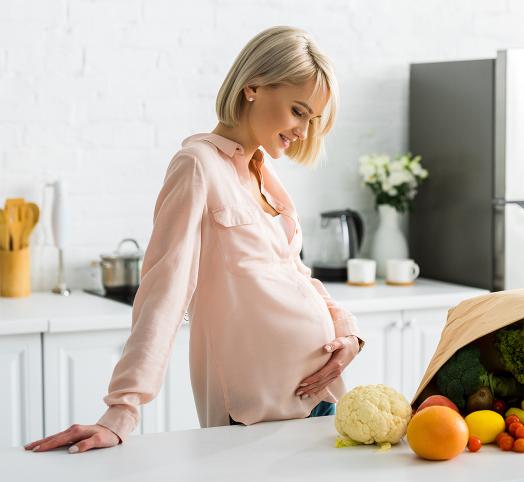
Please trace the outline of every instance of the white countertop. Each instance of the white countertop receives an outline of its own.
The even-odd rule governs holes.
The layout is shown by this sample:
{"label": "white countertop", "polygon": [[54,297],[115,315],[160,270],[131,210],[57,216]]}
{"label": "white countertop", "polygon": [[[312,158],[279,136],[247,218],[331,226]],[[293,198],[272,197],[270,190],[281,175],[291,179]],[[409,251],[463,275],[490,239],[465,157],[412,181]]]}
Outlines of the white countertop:
{"label": "white countertop", "polygon": [[465,481],[472,482],[523,481],[524,454],[504,452],[492,445],[483,447],[478,453],[464,452],[452,460],[440,462],[425,461],[415,456],[404,441],[385,452],[378,452],[376,446],[363,446],[336,449],[334,445],[337,433],[334,427],[334,416],[319,417],[275,422],[265,422],[247,426],[231,426],[130,436],[124,444],[106,449],[95,449],[79,454],[69,454],[65,447],[42,453],[27,452],[21,447],[0,449],[1,472],[2,480],[12,482],[23,481],[56,482],[109,481],[113,482],[208,481],[246,482],[259,481],[342,481],[369,482],[385,481],[442,482],[447,480],[455,482]]}
{"label": "white countertop", "polygon": [[466,299],[489,293],[487,290],[443,282],[422,278],[418,278],[413,286],[393,286],[385,284],[384,280],[378,280],[375,286],[369,287],[351,286],[345,283],[333,283],[327,282],[323,283],[330,294],[341,306],[355,313],[426,308],[436,307],[453,306]]}
{"label": "white countertop", "polygon": [[[30,296],[21,298],[0,298],[0,335],[48,332],[48,333],[111,329],[130,328],[132,306],[87,293],[80,290],[73,290],[69,296],[63,296],[49,292],[34,292]],[[415,285],[407,287],[388,286],[380,279],[374,287],[356,287],[343,283],[324,282],[324,285],[335,301],[345,308],[354,313],[452,306],[467,298],[487,293],[489,291],[426,279],[418,279]]]}
{"label": "white countertop", "polygon": [[126,304],[87,293],[80,290],[73,290],[69,296],[64,296],[48,292],[33,292],[29,297],[15,298],[0,297],[0,335],[45,332],[81,331],[85,330],[127,328],[131,326],[131,317],[132,307]]}

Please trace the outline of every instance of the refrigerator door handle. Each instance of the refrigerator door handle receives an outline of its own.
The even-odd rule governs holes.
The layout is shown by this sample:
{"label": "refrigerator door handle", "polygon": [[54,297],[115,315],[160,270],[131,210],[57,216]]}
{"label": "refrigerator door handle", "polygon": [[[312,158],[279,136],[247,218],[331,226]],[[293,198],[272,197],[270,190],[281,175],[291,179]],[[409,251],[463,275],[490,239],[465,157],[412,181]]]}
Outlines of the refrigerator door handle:
{"label": "refrigerator door handle", "polygon": [[516,204],[522,208],[524,209],[524,200],[507,200],[499,198],[495,198],[494,200],[493,198],[493,205],[498,206],[504,206],[508,204]]}

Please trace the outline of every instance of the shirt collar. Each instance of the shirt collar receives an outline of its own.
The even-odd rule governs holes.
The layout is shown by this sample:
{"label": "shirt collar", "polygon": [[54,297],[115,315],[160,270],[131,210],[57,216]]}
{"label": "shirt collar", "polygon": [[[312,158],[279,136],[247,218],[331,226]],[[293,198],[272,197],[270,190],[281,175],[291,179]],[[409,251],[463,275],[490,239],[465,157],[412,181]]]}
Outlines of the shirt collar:
{"label": "shirt collar", "polygon": [[[240,179],[243,179],[246,184],[250,182],[250,176],[248,167],[249,163],[244,156],[244,149],[242,145],[230,139],[214,133],[198,133],[187,138],[182,141],[182,147],[190,143],[190,142],[204,140],[213,144],[222,152],[231,159]],[[262,188],[265,195],[271,197],[277,201],[281,208],[281,212],[288,212],[293,219],[297,216],[295,207],[290,196],[287,192],[274,171],[270,162],[264,164],[264,153],[258,148],[253,155],[256,165],[262,173]],[[264,184],[264,178],[268,181]],[[298,216],[295,221],[298,222]],[[269,188],[266,191],[265,187]]]}
{"label": "shirt collar", "polygon": [[[246,160],[244,157],[244,149],[242,145],[233,140],[214,133],[203,133],[199,134],[196,134],[183,141],[183,146],[189,139],[204,140],[208,141],[217,147],[221,151],[229,157],[238,162],[244,159],[246,168],[250,160]],[[254,159],[258,168],[260,168],[264,162],[264,155],[262,151],[257,148],[253,155],[253,159]]]}

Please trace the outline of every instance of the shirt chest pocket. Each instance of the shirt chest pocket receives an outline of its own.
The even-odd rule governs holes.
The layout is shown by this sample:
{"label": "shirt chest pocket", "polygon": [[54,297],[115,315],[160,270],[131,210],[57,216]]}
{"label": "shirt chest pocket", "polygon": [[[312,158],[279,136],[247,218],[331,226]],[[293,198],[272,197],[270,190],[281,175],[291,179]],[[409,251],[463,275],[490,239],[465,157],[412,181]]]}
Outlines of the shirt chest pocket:
{"label": "shirt chest pocket", "polygon": [[258,212],[252,207],[240,205],[230,205],[214,209],[212,213],[221,249],[228,269],[238,272],[248,271],[264,263],[270,262],[272,258],[269,244],[262,228]]}

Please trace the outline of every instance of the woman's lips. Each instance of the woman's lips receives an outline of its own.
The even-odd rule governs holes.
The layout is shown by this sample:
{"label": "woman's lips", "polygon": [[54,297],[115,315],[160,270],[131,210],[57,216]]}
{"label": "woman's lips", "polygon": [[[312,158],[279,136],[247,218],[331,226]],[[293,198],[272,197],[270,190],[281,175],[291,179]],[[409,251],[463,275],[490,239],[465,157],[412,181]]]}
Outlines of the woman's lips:
{"label": "woman's lips", "polygon": [[289,139],[283,137],[282,134],[279,134],[279,135],[281,142],[285,148],[288,148],[290,144],[290,143]]}

